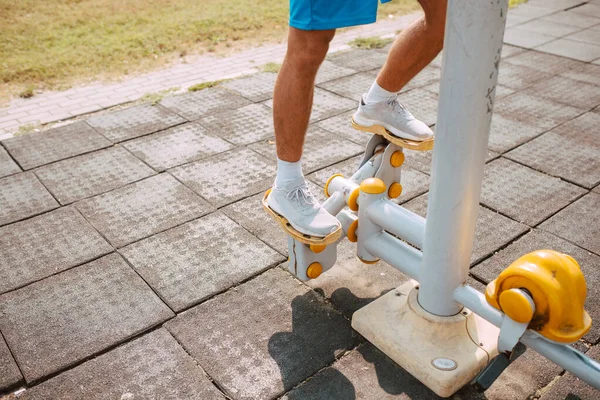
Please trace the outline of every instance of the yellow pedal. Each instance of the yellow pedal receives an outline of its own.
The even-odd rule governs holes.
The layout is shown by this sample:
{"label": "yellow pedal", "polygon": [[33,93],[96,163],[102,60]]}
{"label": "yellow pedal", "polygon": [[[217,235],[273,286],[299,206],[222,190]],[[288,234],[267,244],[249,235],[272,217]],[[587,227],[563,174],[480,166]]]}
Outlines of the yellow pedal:
{"label": "yellow pedal", "polygon": [[262,202],[263,207],[283,229],[285,233],[302,243],[314,246],[325,246],[334,243],[341,237],[342,231],[341,225],[337,230],[325,237],[319,237],[307,235],[296,230],[285,217],[277,213],[268,206],[267,199],[271,189],[266,191],[263,197]]}
{"label": "yellow pedal", "polygon": [[380,125],[366,126],[360,125],[355,122],[352,117],[352,125],[355,129],[372,133],[382,136],[390,142],[400,147],[405,148],[409,150],[420,151],[428,151],[433,149],[434,143],[434,137],[424,141],[416,141],[408,139],[399,138],[390,133],[387,129]]}

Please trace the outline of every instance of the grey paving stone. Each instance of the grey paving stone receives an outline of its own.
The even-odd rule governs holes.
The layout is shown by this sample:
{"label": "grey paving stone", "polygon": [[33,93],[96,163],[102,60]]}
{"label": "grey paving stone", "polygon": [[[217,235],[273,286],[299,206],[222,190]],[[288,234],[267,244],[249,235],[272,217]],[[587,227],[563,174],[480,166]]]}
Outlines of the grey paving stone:
{"label": "grey paving stone", "polygon": [[600,6],[596,4],[591,4],[587,3],[589,4],[584,4],[578,7],[573,8],[572,11],[575,13],[582,14],[588,16],[592,16],[596,18],[600,18]]}
{"label": "grey paving stone", "polygon": [[393,399],[436,400],[440,398],[374,346],[369,343],[365,343],[347,354],[339,360],[287,394],[283,399],[288,400],[315,400],[319,399],[338,400],[388,400]]}
{"label": "grey paving stone", "polygon": [[92,117],[86,122],[110,140],[114,142],[118,142],[134,138],[156,132],[186,122],[184,118],[176,114],[172,111],[160,105],[154,105],[145,104],[105,114]]}
{"label": "grey paving stone", "polygon": [[226,216],[218,212],[156,235],[124,248],[121,252],[145,280],[173,310],[179,311],[196,304],[215,294],[228,288],[285,260],[282,255],[273,250]]}
{"label": "grey paving stone", "polygon": [[408,110],[418,119],[430,126],[436,123],[439,96],[423,89],[415,89],[399,95],[398,100],[407,107]]}
{"label": "grey paving stone", "polygon": [[515,90],[521,90],[530,86],[539,81],[550,79],[551,75],[531,66],[517,65],[510,62],[512,58],[508,58],[510,59],[504,60],[500,63],[499,72],[498,83]]}
{"label": "grey paving stone", "polygon": [[[405,161],[404,166],[411,168],[424,173],[431,176],[431,169],[432,163],[433,151],[417,151],[405,150]],[[488,151],[486,162],[498,157],[498,154],[492,151]]]}
{"label": "grey paving stone", "polygon": [[[495,279],[500,273],[521,256],[540,249],[552,249],[570,255],[578,262],[585,277],[587,285],[587,298],[585,308],[593,319],[600,318],[600,272],[597,268],[600,264],[600,257],[547,232],[535,230],[528,233],[494,255],[471,269],[472,274],[486,283]],[[600,328],[597,324],[593,324],[591,330],[583,338],[589,342],[594,343],[600,338]]]}
{"label": "grey paving stone", "polygon": [[[315,126],[312,126],[308,129],[305,141],[302,160],[303,172],[307,174],[357,155],[364,152],[364,148],[354,143],[334,135],[327,131]],[[249,147],[276,163],[276,156],[274,140],[256,143]]]}
{"label": "grey paving stone", "polygon": [[527,50],[520,47],[512,46],[508,44],[503,44],[502,49],[501,58],[506,58],[511,57],[517,54],[527,51]]}
{"label": "grey paving stone", "polygon": [[577,66],[562,72],[560,75],[579,81],[600,86],[600,66],[595,65],[591,64],[578,64]]}
{"label": "grey paving stone", "polygon": [[265,139],[274,135],[274,130],[272,110],[268,107],[262,104],[251,104],[232,111],[231,110],[204,118],[199,121],[207,130],[232,143],[238,145],[244,145]]}
{"label": "grey paving stone", "polygon": [[0,205],[0,225],[6,224],[49,211],[59,206],[57,202],[32,172],[24,172],[0,179]]}
{"label": "grey paving stone", "polygon": [[156,170],[161,171],[193,161],[199,160],[207,157],[230,149],[235,146],[218,137],[213,133],[209,132],[197,122],[194,122],[169,129],[165,131],[148,136],[123,143],[123,145],[136,156]]}
{"label": "grey paving stone", "polygon": [[[240,200],[221,209],[221,211],[244,228],[281,254],[288,255],[288,250],[287,237],[277,223],[264,210],[261,202],[263,197],[264,193],[259,194]],[[307,181],[309,189],[319,202],[323,203],[326,199],[323,189],[310,181]]]}
{"label": "grey paving stone", "polygon": [[1,334],[0,337],[0,393],[18,385],[24,380],[15,361]]}
{"label": "grey paving stone", "polygon": [[166,98],[162,100],[160,104],[172,110],[190,121],[196,120],[204,116],[228,110],[232,110],[246,105],[252,102],[226,89],[218,87],[214,87],[206,89]]}
{"label": "grey paving stone", "polygon": [[413,78],[409,82],[407,86],[409,88],[418,88],[426,86],[437,82],[438,84],[441,77],[441,69],[430,65],[428,65],[422,70]]}
{"label": "grey paving stone", "polygon": [[536,47],[536,50],[545,52],[586,62],[592,61],[600,57],[600,46],[596,46],[591,44],[579,42],[563,38]]}
{"label": "grey paving stone", "polygon": [[66,207],[23,221],[0,228],[0,293],[6,292],[101,256],[111,252],[112,248],[74,208]]}
{"label": "grey paving stone", "polygon": [[276,172],[275,163],[247,148],[239,148],[170,170],[177,178],[214,205],[220,207],[265,190],[272,185]]}
{"label": "grey paving stone", "polygon": [[555,76],[542,82],[539,82],[528,89],[523,93],[540,96],[565,104],[570,105],[584,109],[591,109],[600,104],[600,87],[590,84],[560,76]]}
{"label": "grey paving stone", "polygon": [[378,69],[382,67],[387,58],[387,54],[380,52],[361,49],[352,49],[352,50],[338,52],[328,57],[328,60],[337,65],[359,71],[365,71]]}
{"label": "grey paving stone", "polygon": [[542,133],[545,129],[507,118],[497,113],[494,113],[491,124],[488,144],[488,148],[499,153],[503,153],[537,136]]}
{"label": "grey paving stone", "polygon": [[530,21],[535,18],[523,16],[518,16],[511,13],[508,13],[506,20],[506,28],[517,26],[528,21]]}
{"label": "grey paving stone", "polygon": [[257,73],[244,77],[227,81],[222,83],[221,86],[238,93],[242,96],[254,102],[261,102],[272,98],[277,74],[265,72],[263,73]]}
{"label": "grey paving stone", "polygon": [[559,74],[565,71],[579,67],[586,64],[571,59],[557,56],[533,50],[522,52],[508,58],[502,65],[509,64],[522,66],[549,74],[554,75]]}
{"label": "grey paving stone", "polygon": [[325,89],[334,93],[359,102],[363,94],[368,92],[376,77],[376,75],[369,72],[362,72],[356,74],[340,78],[335,80],[320,84],[319,87]]}
{"label": "grey paving stone", "polygon": [[[509,243],[519,236],[528,231],[528,227],[499,214],[484,207],[480,206],[479,210],[471,259],[471,265],[475,264],[503,246]],[[428,194],[424,194],[405,204],[404,207],[426,218],[428,199]]]}
{"label": "grey paving stone", "polygon": [[111,148],[92,153],[79,156],[41,167],[35,170],[37,176],[59,202],[63,205],[112,190],[155,174],[153,170],[122,147],[115,146]]}
{"label": "grey paving stone", "polygon": [[598,45],[600,42],[600,30],[597,30],[595,28],[587,29],[564,37],[567,39],[581,42],[585,43]]}
{"label": "grey paving stone", "polygon": [[592,17],[594,16],[585,15],[574,12],[574,10],[566,10],[568,11],[563,11],[553,14],[545,16],[541,19],[551,21],[580,28],[581,29],[587,28],[600,23],[598,18]]}
{"label": "grey paving stone", "polygon": [[555,102],[554,101],[525,93],[518,92],[500,100],[496,103],[494,112],[514,121],[518,121],[528,125],[538,127],[544,130],[549,130],[580,115],[585,110]]}
{"label": "grey paving stone", "polygon": [[94,399],[192,399],[196,400],[213,399],[224,399],[223,395],[218,391],[192,359],[165,329],[158,329],[81,365],[41,384],[23,393],[22,398],[28,400],[56,398],[69,399],[81,398]]}
{"label": "grey paving stone", "polygon": [[512,45],[529,49],[533,48],[556,39],[556,37],[552,36],[520,29],[521,25],[517,25],[512,27],[506,28],[504,36],[504,43]]}
{"label": "grey paving stone", "polygon": [[114,247],[121,247],[125,245],[209,213],[213,209],[209,204],[168,174],[161,174],[99,196],[81,201],[75,204],[77,208],[94,227],[107,238]]}
{"label": "grey paving stone", "polygon": [[100,259],[51,277],[18,290],[0,296],[0,327],[28,383],[35,381],[60,370],[140,333],[170,318],[174,315],[119,255],[111,254]]}
{"label": "grey paving stone", "polygon": [[324,120],[316,124],[317,126],[358,144],[364,146],[366,146],[372,135],[369,133],[352,128],[351,119],[356,110],[352,110],[347,112]]}
{"label": "grey paving stone", "polygon": [[228,395],[235,399],[263,399],[272,398],[290,389],[332,362],[342,352],[355,346],[359,338],[352,330],[349,322],[310,290],[279,268],[275,268],[240,286],[179,315],[173,320],[167,323],[166,327]]}
{"label": "grey paving stone", "polygon": [[353,69],[340,66],[328,60],[324,60],[320,67],[316,77],[316,84],[321,84],[325,82],[351,75],[356,73],[357,71]]}
{"label": "grey paving stone", "polygon": [[571,204],[564,209],[540,225],[540,228],[548,231],[558,236],[568,240],[588,250],[600,255],[600,195],[590,192],[582,198]]}
{"label": "grey paving stone", "polygon": [[0,178],[11,175],[16,173],[21,172],[21,168],[17,165],[6,151],[1,145],[0,148]]}
{"label": "grey paving stone", "polygon": [[51,129],[43,132],[32,133],[13,137],[2,142],[2,143],[23,169],[30,169],[35,167],[99,149],[110,146],[111,142],[98,133],[87,124],[81,121],[68,125]]}
{"label": "grey paving stone", "polygon": [[531,4],[522,4],[510,10],[509,13],[514,15],[521,16],[536,18],[543,17],[543,16],[551,14],[557,10],[553,8],[548,8],[544,6],[535,5]]}
{"label": "grey paving stone", "polygon": [[558,37],[562,37],[570,34],[579,30],[580,28],[569,25],[562,24],[554,21],[550,21],[541,19],[535,19],[519,25],[519,29],[542,34],[550,36]]}
{"label": "grey paving stone", "polygon": [[[549,387],[540,398],[540,400],[592,400],[597,399],[599,394],[597,390],[587,384],[570,373],[568,371]],[[600,347],[596,345],[586,352],[586,355],[595,360],[600,359]]]}
{"label": "grey paving stone", "polygon": [[[560,133],[553,130],[521,146],[506,154],[506,157],[553,176],[557,176],[585,187],[592,188],[600,182],[600,145],[597,141],[597,136],[594,131],[583,130],[573,134]],[[593,119],[600,120],[600,116]]]}
{"label": "grey paving stone", "polygon": [[481,202],[487,206],[529,226],[535,226],[583,194],[585,190],[556,178],[546,175],[505,159],[497,159],[488,164],[485,169],[483,185],[481,195]]}
{"label": "grey paving stone", "polygon": [[[382,295],[406,282],[410,278],[382,261],[369,265],[365,264],[356,257],[356,244],[344,239],[337,247],[337,261],[333,268],[322,274],[319,278],[308,281],[308,285],[327,298],[335,308],[351,319],[353,313]],[[287,263],[283,266],[287,269]]]}

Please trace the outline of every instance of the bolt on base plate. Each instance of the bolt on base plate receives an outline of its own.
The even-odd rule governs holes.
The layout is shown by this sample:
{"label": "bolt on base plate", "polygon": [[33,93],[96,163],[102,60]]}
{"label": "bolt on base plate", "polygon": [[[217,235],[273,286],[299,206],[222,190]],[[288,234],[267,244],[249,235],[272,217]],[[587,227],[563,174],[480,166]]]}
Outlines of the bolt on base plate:
{"label": "bolt on base plate", "polygon": [[352,320],[353,328],[439,396],[449,397],[474,378],[497,353],[497,345],[499,329],[465,308],[459,314],[449,317],[442,317],[433,315],[420,308],[417,299],[418,290],[416,281],[410,281],[381,297],[354,313]]}

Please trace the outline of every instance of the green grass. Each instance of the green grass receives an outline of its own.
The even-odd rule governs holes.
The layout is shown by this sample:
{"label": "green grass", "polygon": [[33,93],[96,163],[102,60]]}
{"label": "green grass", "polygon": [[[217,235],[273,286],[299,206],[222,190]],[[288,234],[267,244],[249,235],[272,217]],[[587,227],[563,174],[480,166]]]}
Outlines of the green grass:
{"label": "green grass", "polygon": [[[208,52],[223,54],[266,42],[281,42],[286,37],[288,14],[288,0],[144,0],[0,0],[0,98],[18,94],[29,86],[39,89],[63,89],[71,85],[97,79],[109,79],[159,68],[184,56]],[[416,0],[395,0],[380,7],[380,17],[385,18],[419,9]]]}
{"label": "green grass", "polygon": [[188,88],[188,91],[199,91],[208,88],[213,87],[221,83],[227,81],[225,80],[218,80],[216,81],[209,81],[194,85]]}
{"label": "green grass", "polygon": [[260,70],[263,72],[269,72],[278,73],[281,67],[281,64],[279,63],[269,62],[261,67]]}
{"label": "green grass", "polygon": [[509,0],[509,8],[511,8],[515,7],[520,4],[525,3],[529,0]]}
{"label": "green grass", "polygon": [[353,48],[366,49],[377,49],[385,47],[388,43],[394,42],[392,38],[383,39],[379,37],[371,37],[367,38],[357,38],[349,43]]}

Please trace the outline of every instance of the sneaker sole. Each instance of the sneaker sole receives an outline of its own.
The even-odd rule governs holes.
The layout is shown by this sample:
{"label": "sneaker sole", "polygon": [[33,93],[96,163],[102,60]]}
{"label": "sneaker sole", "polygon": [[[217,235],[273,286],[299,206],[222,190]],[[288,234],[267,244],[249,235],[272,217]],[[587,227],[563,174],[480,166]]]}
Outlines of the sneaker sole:
{"label": "sneaker sole", "polygon": [[267,202],[267,198],[271,190],[270,188],[264,195],[262,201],[263,207],[284,230],[289,235],[300,242],[309,245],[328,245],[334,243],[341,237],[342,231],[341,226],[335,231],[324,237],[316,236],[305,234],[295,229],[285,217],[279,214],[269,207]]}
{"label": "sneaker sole", "polygon": [[385,128],[384,126],[375,124],[370,126],[361,125],[355,122],[354,117],[352,117],[352,125],[355,129],[375,134],[382,136],[392,143],[400,147],[416,151],[428,151],[433,149],[434,143],[434,136],[424,141],[419,141],[408,139],[400,138],[394,135]]}

